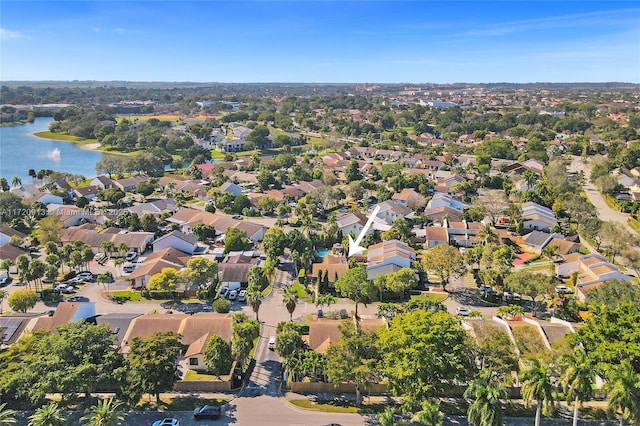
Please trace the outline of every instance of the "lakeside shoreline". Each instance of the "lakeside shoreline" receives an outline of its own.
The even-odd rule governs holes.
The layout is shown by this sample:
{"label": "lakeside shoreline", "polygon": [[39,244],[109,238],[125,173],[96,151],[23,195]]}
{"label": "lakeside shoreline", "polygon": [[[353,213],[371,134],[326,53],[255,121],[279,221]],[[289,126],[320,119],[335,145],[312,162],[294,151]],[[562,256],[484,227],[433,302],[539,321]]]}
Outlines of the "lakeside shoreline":
{"label": "lakeside shoreline", "polygon": [[103,146],[95,139],[79,139],[76,137],[64,134],[56,134],[49,131],[33,132],[33,136],[44,139],[62,142],[69,142],[74,144],[83,150],[92,151],[104,154],[113,155],[130,156],[136,153],[134,152],[128,153],[117,151],[108,151],[103,149],[99,149]]}

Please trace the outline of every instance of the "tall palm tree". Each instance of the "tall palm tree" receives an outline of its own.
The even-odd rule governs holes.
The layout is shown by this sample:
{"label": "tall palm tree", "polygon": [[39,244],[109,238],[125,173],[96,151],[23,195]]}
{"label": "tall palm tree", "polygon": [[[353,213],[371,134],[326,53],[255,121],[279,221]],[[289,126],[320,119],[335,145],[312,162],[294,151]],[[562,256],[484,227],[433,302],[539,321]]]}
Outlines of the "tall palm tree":
{"label": "tall palm tree", "polygon": [[565,364],[566,368],[561,380],[568,403],[573,402],[574,413],[573,414],[573,426],[578,426],[579,408],[583,402],[592,398],[593,394],[593,385],[595,384],[596,378],[594,367],[587,356],[585,351],[581,346],[576,346],[573,353],[565,356]]}
{"label": "tall palm tree", "polygon": [[33,415],[29,417],[29,421],[28,426],[64,426],[67,424],[66,420],[59,407],[57,403],[51,403],[37,409]]}
{"label": "tall palm tree", "polygon": [[81,418],[81,420],[85,426],[111,426],[119,424],[124,421],[124,414],[120,409],[121,403],[110,398],[108,399],[99,400],[95,406],[92,406],[87,414]]}
{"label": "tall palm tree", "polygon": [[526,170],[523,174],[522,176],[524,181],[527,186],[527,189],[533,189],[538,178],[537,174],[531,170]]}
{"label": "tall palm tree", "polygon": [[540,426],[541,415],[543,404],[547,407],[553,404],[554,400],[553,390],[553,386],[550,380],[550,376],[549,367],[538,359],[528,359],[530,366],[521,372],[522,390],[521,390],[523,399],[528,403],[534,399],[537,403],[535,422],[535,426]]}
{"label": "tall palm tree", "polygon": [[12,179],[12,187],[17,187],[21,185],[22,183],[21,179],[17,176],[13,176]]}
{"label": "tall palm tree", "polygon": [[124,258],[116,258],[114,261],[114,263],[116,267],[120,267],[120,275],[124,275],[123,274],[122,266],[125,262]]}
{"label": "tall palm tree", "polygon": [[286,308],[290,315],[290,321],[292,321],[292,315],[295,310],[297,305],[298,297],[296,292],[292,285],[284,290],[283,298],[283,302]]}
{"label": "tall palm tree", "polygon": [[16,417],[15,419],[16,412],[15,410],[7,409],[5,408],[6,404],[7,403],[2,403],[4,404],[0,404],[0,426],[7,426],[16,424],[17,422]]}
{"label": "tall palm tree", "polygon": [[5,290],[0,290],[0,315],[4,314],[3,313],[3,305],[4,299],[8,297],[8,292]]}
{"label": "tall palm tree", "polygon": [[122,242],[117,246],[117,251],[119,254],[123,253],[123,254],[128,252],[129,250],[129,248],[126,243]]}
{"label": "tall palm tree", "polygon": [[609,405],[609,409],[616,412],[620,411],[620,425],[622,426],[628,423],[633,424],[640,424],[640,374],[636,373],[631,364],[628,360],[624,360],[622,363],[614,368],[609,375],[606,387],[608,393],[607,400]]}
{"label": "tall palm tree", "polygon": [[498,235],[494,232],[489,224],[486,224],[479,230],[475,240],[484,244],[498,243]]}
{"label": "tall palm tree", "polygon": [[111,241],[104,241],[100,244],[100,248],[106,253],[108,257],[115,251],[115,244]]}
{"label": "tall palm tree", "polygon": [[262,301],[262,295],[261,291],[257,288],[253,287],[249,287],[247,292],[246,297],[247,302],[254,312],[256,316],[256,321],[259,321],[259,309],[261,305]]}
{"label": "tall palm tree", "polygon": [[471,382],[464,395],[467,398],[474,398],[474,402],[470,405],[467,413],[469,422],[474,426],[501,426],[503,423],[503,413],[500,400],[507,398],[508,394],[507,389],[497,381],[484,378],[480,378]]}

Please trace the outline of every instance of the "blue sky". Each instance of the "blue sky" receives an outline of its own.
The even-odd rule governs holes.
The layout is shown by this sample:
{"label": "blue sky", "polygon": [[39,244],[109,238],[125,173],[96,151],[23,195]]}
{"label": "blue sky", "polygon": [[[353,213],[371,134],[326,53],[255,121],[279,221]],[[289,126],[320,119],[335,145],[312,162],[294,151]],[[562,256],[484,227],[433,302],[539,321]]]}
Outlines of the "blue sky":
{"label": "blue sky", "polygon": [[104,80],[224,82],[351,82],[412,83],[547,82],[620,81],[640,83],[640,7],[638,1],[567,1],[469,1],[387,1],[225,1],[43,2],[2,0],[0,7],[0,80]]}

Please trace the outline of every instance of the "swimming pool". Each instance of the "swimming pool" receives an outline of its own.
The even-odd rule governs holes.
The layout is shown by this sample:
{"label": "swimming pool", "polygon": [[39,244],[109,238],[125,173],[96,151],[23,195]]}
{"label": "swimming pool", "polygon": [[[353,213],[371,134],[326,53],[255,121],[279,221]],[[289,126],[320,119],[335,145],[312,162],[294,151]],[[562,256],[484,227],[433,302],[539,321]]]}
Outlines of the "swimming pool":
{"label": "swimming pool", "polygon": [[322,251],[318,251],[318,256],[320,257],[324,257],[330,254],[330,251],[326,250],[320,250]]}

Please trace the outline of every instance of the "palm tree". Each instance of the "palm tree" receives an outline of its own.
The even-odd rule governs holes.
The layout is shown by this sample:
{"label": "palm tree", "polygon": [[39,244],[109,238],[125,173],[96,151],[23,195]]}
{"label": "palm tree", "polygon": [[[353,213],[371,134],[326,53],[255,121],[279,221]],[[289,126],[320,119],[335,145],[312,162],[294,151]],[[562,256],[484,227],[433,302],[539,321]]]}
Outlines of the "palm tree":
{"label": "palm tree", "polygon": [[633,424],[640,424],[640,374],[636,373],[631,364],[628,360],[623,360],[621,364],[615,367],[610,373],[606,387],[608,392],[607,400],[610,410],[621,413],[620,418],[620,426],[628,423]]}
{"label": "palm tree", "polygon": [[4,314],[3,313],[3,305],[4,299],[8,297],[8,292],[5,290],[0,290],[0,315]]}
{"label": "palm tree", "polygon": [[531,170],[526,170],[523,174],[522,176],[524,181],[527,186],[527,189],[533,189],[538,178],[537,174]]}
{"label": "palm tree", "polygon": [[124,415],[120,409],[122,403],[113,400],[113,398],[99,400],[95,406],[92,406],[87,414],[81,418],[81,420],[85,426],[110,426],[119,424],[124,421]]}
{"label": "palm tree", "polygon": [[474,426],[499,426],[503,424],[503,414],[500,400],[507,398],[508,394],[507,389],[497,381],[484,378],[480,378],[471,382],[464,395],[467,398],[474,398],[474,402],[470,405],[467,413],[469,422]]}
{"label": "palm tree", "polygon": [[126,253],[129,251],[129,247],[123,242],[121,242],[117,247],[117,251],[119,254],[122,253]]}
{"label": "palm tree", "polygon": [[125,262],[124,258],[116,258],[114,261],[114,263],[116,267],[120,267],[120,275],[123,275],[122,266]]}
{"label": "palm tree", "polygon": [[546,245],[542,250],[541,254],[545,257],[551,262],[553,263],[555,261],[557,254],[558,256],[559,247],[555,245]]}
{"label": "palm tree", "polygon": [[486,224],[479,230],[476,239],[479,243],[485,244],[498,243],[498,235],[494,232],[489,224]]}
{"label": "palm tree", "polygon": [[522,389],[521,391],[523,399],[528,403],[532,400],[536,400],[537,404],[535,422],[535,426],[540,426],[541,415],[543,404],[547,407],[553,404],[554,400],[553,390],[553,386],[550,380],[549,367],[541,362],[539,359],[529,359],[530,367],[521,372]]}
{"label": "palm tree", "polygon": [[21,185],[22,183],[21,179],[17,176],[13,176],[12,179],[12,187],[17,187]]}
{"label": "palm tree", "polygon": [[100,244],[100,248],[106,253],[108,257],[110,257],[111,253],[115,251],[115,244],[111,241],[104,241]]}
{"label": "palm tree", "polygon": [[258,315],[259,311],[262,301],[262,295],[259,289],[254,287],[249,287],[247,292],[246,297],[247,302],[254,312],[256,316],[256,320],[259,321],[259,317]]}
{"label": "palm tree", "polygon": [[292,321],[292,315],[296,308],[297,304],[298,296],[293,286],[289,286],[284,292],[283,297],[283,302],[286,308],[290,315],[290,321]]}
{"label": "palm tree", "polygon": [[37,172],[33,169],[29,169],[28,172],[28,176],[32,177],[33,183],[35,183],[36,173]]}
{"label": "palm tree", "polygon": [[0,190],[4,191],[8,191],[9,190],[9,186],[7,181],[6,178],[0,178]]}
{"label": "palm tree", "polygon": [[573,419],[573,426],[578,426],[579,408],[584,401],[592,398],[593,394],[593,390],[592,386],[595,384],[596,376],[594,368],[587,356],[583,347],[576,346],[573,354],[570,354],[565,358],[566,366],[561,382],[563,386],[568,404],[573,400],[573,406],[574,410]]}
{"label": "palm tree", "polygon": [[15,410],[7,409],[5,409],[6,403],[2,403],[1,405],[0,403],[0,426],[7,426],[16,424],[17,422],[16,417],[15,419],[16,412]]}
{"label": "palm tree", "polygon": [[29,417],[29,421],[28,426],[64,426],[67,424],[66,420],[64,416],[61,412],[59,407],[57,403],[50,403],[50,404],[40,407],[33,415]]}

